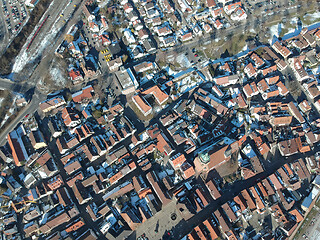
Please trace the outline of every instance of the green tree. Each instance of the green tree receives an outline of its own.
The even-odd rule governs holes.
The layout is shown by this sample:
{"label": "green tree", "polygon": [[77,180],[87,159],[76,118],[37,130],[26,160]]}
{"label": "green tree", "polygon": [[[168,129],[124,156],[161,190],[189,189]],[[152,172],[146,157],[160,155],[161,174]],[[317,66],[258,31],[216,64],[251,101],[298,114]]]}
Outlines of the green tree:
{"label": "green tree", "polygon": [[97,119],[101,117],[102,116],[102,112],[98,110],[94,110],[92,113],[93,116]]}

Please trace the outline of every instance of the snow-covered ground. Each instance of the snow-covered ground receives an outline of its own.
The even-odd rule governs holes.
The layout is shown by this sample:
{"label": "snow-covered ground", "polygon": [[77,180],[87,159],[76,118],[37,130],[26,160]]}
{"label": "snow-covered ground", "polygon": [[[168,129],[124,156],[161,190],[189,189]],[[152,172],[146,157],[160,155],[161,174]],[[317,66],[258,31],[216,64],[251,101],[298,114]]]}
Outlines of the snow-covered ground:
{"label": "snow-covered ground", "polygon": [[179,93],[182,94],[188,91],[189,91],[197,86],[204,81],[198,76],[197,77],[191,76],[193,77],[189,76],[182,79],[182,80],[176,83],[177,85],[178,90],[179,88]]}
{"label": "snow-covered ground", "polygon": [[241,127],[244,123],[244,117],[242,113],[238,113],[237,116],[237,118],[234,118],[232,121],[233,124],[237,127]]}
{"label": "snow-covered ground", "polygon": [[180,54],[176,59],[179,64],[183,67],[191,67],[191,64],[188,58],[185,54]]}
{"label": "snow-covered ground", "polygon": [[269,29],[270,32],[272,37],[274,36],[279,37],[279,36],[281,32],[281,30],[283,26],[280,22],[280,24],[272,25]]}
{"label": "snow-covered ground", "polygon": [[312,69],[311,70],[314,75],[316,75],[320,74],[320,66],[317,67]]}
{"label": "snow-covered ground", "polygon": [[[0,128],[4,125],[11,115],[15,113],[16,107],[15,103],[17,99],[17,97],[16,95],[12,101],[12,104],[9,110],[3,120],[0,125]],[[1,98],[1,103],[3,100],[3,98]]]}
{"label": "snow-covered ground", "polygon": [[[43,51],[49,44],[50,42],[58,32],[59,29],[55,27],[55,25],[59,19],[57,19],[48,33],[47,33],[45,38],[41,42],[37,48],[37,49],[34,54],[30,54],[30,53],[25,47],[16,58],[16,60],[13,66],[13,70],[12,71],[16,73],[21,71],[25,66],[26,64],[34,61]],[[28,42],[27,42],[28,44],[30,43]]]}
{"label": "snow-covered ground", "polygon": [[173,71],[170,67],[166,66],[164,69],[163,67],[164,71],[165,69],[169,76],[170,75],[172,76],[177,74],[180,72]]}
{"label": "snow-covered ground", "polygon": [[[51,26],[50,30],[46,33],[45,32],[45,36],[43,39],[39,44],[35,52],[31,54],[28,50],[27,52],[27,47],[35,33],[44,20],[46,16],[45,17],[45,13],[37,25],[27,39],[26,43],[25,43],[17,57],[16,57],[12,72],[17,73],[21,71],[25,66],[27,63],[31,63],[38,57],[42,54],[45,49],[45,48],[49,46],[49,44],[55,44],[52,41],[57,34],[61,27],[62,26],[58,27],[59,26],[58,22],[60,21],[60,17],[57,18]],[[61,13],[63,13],[67,7],[71,4],[71,0],[62,11]],[[53,5],[54,1],[52,1],[52,2],[49,6],[47,11],[50,11],[51,6]],[[35,42],[32,43],[35,44]]]}
{"label": "snow-covered ground", "polygon": [[312,22],[317,21],[319,18],[320,20],[320,12],[316,12],[312,14],[308,14],[304,15],[303,19],[304,18],[306,20],[308,20]]}
{"label": "snow-covered ground", "polygon": [[297,25],[297,24],[299,20],[299,18],[297,17],[295,17],[290,20],[290,24]]}
{"label": "snow-covered ground", "polygon": [[50,71],[50,74],[52,78],[55,82],[57,84],[63,86],[66,84],[66,79],[62,74],[61,70],[59,68],[55,67],[51,67],[49,73]]}
{"label": "snow-covered ground", "polygon": [[[308,26],[304,24],[303,25],[303,21],[299,21],[299,18],[297,17],[290,19],[290,25],[294,26],[287,29],[285,34],[282,39],[288,39],[293,37],[299,34],[302,29],[302,28],[307,27],[310,29],[312,29],[320,26],[320,12],[316,12],[312,14],[307,14],[303,16],[303,20],[308,21],[313,23],[312,25]],[[271,33],[271,40],[270,38],[271,45],[274,41],[274,37],[278,38],[282,31],[284,30],[285,24],[281,23],[273,25],[269,28],[270,35]]]}
{"label": "snow-covered ground", "polygon": [[246,44],[242,49],[240,52],[245,51],[248,49],[248,45]]}

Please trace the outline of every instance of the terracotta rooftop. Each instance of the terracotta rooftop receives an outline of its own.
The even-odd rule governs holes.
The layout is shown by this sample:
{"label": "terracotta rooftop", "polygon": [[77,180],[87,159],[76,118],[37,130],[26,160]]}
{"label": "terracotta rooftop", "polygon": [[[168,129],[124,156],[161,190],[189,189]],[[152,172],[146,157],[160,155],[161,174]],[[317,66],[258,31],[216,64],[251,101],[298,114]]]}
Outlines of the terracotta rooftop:
{"label": "terracotta rooftop", "polygon": [[167,197],[163,191],[161,189],[156,179],[154,172],[148,172],[147,174],[147,178],[151,185],[154,191],[158,197],[160,201],[161,201],[163,206],[167,205],[171,200],[171,199]]}
{"label": "terracotta rooftop", "polygon": [[214,228],[213,223],[212,225],[212,220],[207,220],[209,219],[205,220],[202,224],[205,226],[209,233],[210,238],[213,240],[218,238],[219,232],[217,232]]}
{"label": "terracotta rooftop", "polygon": [[146,115],[153,109],[151,107],[144,98],[139,95],[135,95],[133,98],[134,102],[138,105],[139,109]]}
{"label": "terracotta rooftop", "polygon": [[83,100],[92,98],[92,92],[94,91],[92,86],[90,85],[84,88],[80,91],[73,94],[72,97],[73,101],[77,103],[83,101]]}
{"label": "terracotta rooftop", "polygon": [[250,210],[252,210],[252,211],[256,209],[256,206],[252,198],[246,189],[245,189],[241,191],[241,195],[246,202],[246,203]]}
{"label": "terracotta rooftop", "polygon": [[230,222],[234,222],[238,219],[237,218],[235,214],[228,203],[225,203],[221,206],[224,211],[228,217]]}
{"label": "terracotta rooftop", "polygon": [[180,169],[182,173],[182,175],[184,179],[188,179],[193,176],[195,175],[195,171],[192,165],[186,161],[180,166]]}
{"label": "terracotta rooftop", "polygon": [[66,103],[63,97],[61,96],[57,96],[57,97],[46,100],[45,101],[40,103],[39,106],[40,109],[44,112],[46,112],[58,107]]}
{"label": "terracotta rooftop", "polygon": [[214,213],[215,216],[219,224],[219,225],[224,233],[229,231],[230,229],[228,225],[221,214],[222,213],[218,210],[217,209]]}
{"label": "terracotta rooftop", "polygon": [[276,41],[278,42],[275,42],[272,46],[273,49],[280,54],[285,58],[287,58],[291,53],[289,49],[285,46],[281,45],[280,42]]}
{"label": "terracotta rooftop", "polygon": [[170,97],[167,94],[161,90],[157,85],[154,86],[148,89],[141,92],[141,94],[145,95],[152,94],[160,106],[161,105]]}
{"label": "terracotta rooftop", "polygon": [[213,198],[213,199],[217,199],[221,197],[221,195],[217,188],[215,183],[214,180],[209,180],[206,184],[207,187],[210,193]]}
{"label": "terracotta rooftop", "polygon": [[274,186],[275,190],[278,190],[283,188],[283,186],[280,182],[279,180],[274,173],[272,174],[268,177],[268,178],[271,184]]}

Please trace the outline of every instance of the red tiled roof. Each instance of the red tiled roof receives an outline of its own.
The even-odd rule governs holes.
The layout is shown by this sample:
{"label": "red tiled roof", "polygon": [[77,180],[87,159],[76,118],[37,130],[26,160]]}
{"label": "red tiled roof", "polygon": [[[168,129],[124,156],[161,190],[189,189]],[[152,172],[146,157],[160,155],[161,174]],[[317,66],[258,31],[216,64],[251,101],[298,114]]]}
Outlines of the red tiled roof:
{"label": "red tiled roof", "polygon": [[283,187],[279,180],[278,179],[275,174],[271,174],[268,178],[271,182],[273,185],[276,191],[277,190],[282,189]]}
{"label": "red tiled roof", "polygon": [[212,194],[213,199],[217,199],[221,197],[221,195],[216,186],[213,180],[209,180],[206,184],[207,187],[210,192],[211,196]]}
{"label": "red tiled roof", "polygon": [[80,91],[72,95],[73,101],[77,103],[82,101],[86,99],[92,98],[92,92],[94,91],[92,86],[90,85],[84,88]]}
{"label": "red tiled roof", "polygon": [[211,221],[209,221],[208,219],[204,221],[203,224],[207,229],[209,232],[209,234],[212,240],[214,240],[218,238],[219,233],[217,233],[215,229],[214,229],[212,224]]}
{"label": "red tiled roof", "polygon": [[264,63],[264,62],[256,53],[252,53],[250,57],[255,63],[255,64],[257,68],[263,65]]}
{"label": "red tiled roof", "polygon": [[266,189],[264,187],[261,182],[258,182],[257,185],[264,198],[267,198],[268,196]]}
{"label": "red tiled roof", "polygon": [[72,69],[72,70],[68,72],[68,74],[72,81],[74,81],[82,79],[82,77],[79,70]]}
{"label": "red tiled roof", "polygon": [[143,98],[139,95],[135,95],[133,98],[134,102],[138,105],[140,110],[145,114],[152,110],[151,106],[146,102],[144,98]]}
{"label": "red tiled roof", "polygon": [[301,222],[304,218],[302,214],[300,213],[298,209],[294,209],[289,212],[289,213],[295,216],[296,217],[296,221],[297,223]]}
{"label": "red tiled roof", "polygon": [[141,94],[145,95],[152,94],[160,105],[164,103],[169,97],[166,93],[161,90],[157,85],[154,86],[146,90],[141,92]]}
{"label": "red tiled roof", "polygon": [[251,210],[255,210],[256,208],[256,206],[254,202],[253,201],[253,200],[246,189],[245,188],[242,192],[241,190],[241,194],[244,199],[246,202],[246,203]]}
{"label": "red tiled roof", "polygon": [[250,187],[250,190],[254,198],[255,198],[256,204],[257,207],[261,214],[265,209],[265,206],[258,193],[255,188],[256,187]]}
{"label": "red tiled roof", "polygon": [[162,202],[163,206],[167,205],[171,200],[167,197],[161,189],[154,176],[154,173],[152,172],[148,172],[146,176],[150,183],[153,189],[157,195],[160,201]]}
{"label": "red tiled roof", "polygon": [[272,66],[262,69],[262,73],[264,76],[268,74],[269,73],[273,72],[277,70],[277,65],[272,65]]}
{"label": "red tiled roof", "polygon": [[186,161],[180,166],[180,169],[183,174],[183,178],[185,179],[188,179],[193,176],[194,176],[195,172],[195,171],[191,164]]}
{"label": "red tiled roof", "polygon": [[54,190],[60,187],[61,186],[65,185],[64,184],[62,177],[59,175],[57,175],[48,180],[47,185],[51,190]]}
{"label": "red tiled roof", "polygon": [[216,3],[215,0],[207,0],[207,5],[209,8],[216,7]]}
{"label": "red tiled roof", "polygon": [[215,216],[219,223],[219,225],[224,233],[229,231],[230,229],[226,222],[221,214],[219,210],[216,210],[214,213]]}
{"label": "red tiled roof", "polygon": [[267,191],[269,196],[272,195],[276,194],[275,193],[274,189],[273,188],[270,184],[268,180],[267,179],[263,179],[262,182],[263,186],[265,187]]}
{"label": "red tiled roof", "polygon": [[80,220],[78,221],[67,228],[64,230],[68,233],[73,232],[77,230],[86,224],[82,221]]}
{"label": "red tiled roof", "polygon": [[70,188],[73,186],[74,186],[75,182],[78,180],[80,181],[84,179],[84,177],[82,173],[83,172],[80,172],[78,173],[69,180],[68,179],[67,183]]}
{"label": "red tiled roof", "polygon": [[221,165],[222,164],[230,159],[230,157],[226,157],[225,154],[226,151],[228,147],[228,145],[216,151],[211,153],[210,156],[209,168],[211,169]]}
{"label": "red tiled roof", "polygon": [[170,162],[174,168],[178,167],[182,165],[182,163],[186,161],[185,155],[183,154],[179,154],[181,153],[177,154],[173,156],[170,158]]}
{"label": "red tiled roof", "polygon": [[237,218],[235,214],[228,203],[224,203],[222,206],[223,211],[224,210],[230,221],[230,222],[234,222],[238,219]]}
{"label": "red tiled roof", "polygon": [[236,204],[240,207],[241,211],[245,211],[246,209],[246,207],[244,203],[240,197],[238,196],[240,195],[238,195],[233,198],[235,199],[233,199]]}

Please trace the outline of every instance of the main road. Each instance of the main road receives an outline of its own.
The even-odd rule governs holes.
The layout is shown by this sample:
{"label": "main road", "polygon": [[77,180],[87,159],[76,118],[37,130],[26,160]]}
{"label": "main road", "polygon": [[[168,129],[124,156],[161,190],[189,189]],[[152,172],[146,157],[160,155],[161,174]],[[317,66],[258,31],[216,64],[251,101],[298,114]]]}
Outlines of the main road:
{"label": "main road", "polygon": [[[35,86],[36,86],[39,80],[39,76],[35,76],[29,79],[33,74],[41,69],[41,74],[47,73],[50,66],[50,61],[45,60],[49,55],[51,61],[53,57],[55,50],[63,40],[66,33],[73,24],[77,23],[82,12],[82,7],[85,1],[80,0],[64,1],[53,0],[48,9],[44,14],[35,28],[28,38],[15,60],[13,67],[13,78],[17,81],[27,81]],[[39,28],[39,32],[35,35],[35,33]],[[42,27],[39,26],[43,23]]]}
{"label": "main road", "polygon": [[[60,27],[56,35],[51,40],[51,46],[46,48],[41,52],[42,58],[37,60],[34,64],[37,64],[32,74],[29,78],[25,78],[20,81],[15,82],[5,78],[0,78],[0,89],[4,90],[4,89],[25,94],[31,89],[35,89],[35,90],[30,102],[18,113],[12,122],[4,128],[0,135],[0,145],[5,145],[7,134],[14,129],[19,122],[28,114],[33,114],[38,109],[39,103],[46,99],[46,94],[41,92],[36,88],[39,81],[48,70],[50,64],[55,50],[62,41],[66,32],[73,24],[77,23],[79,17],[82,11],[82,6],[85,1],[77,0],[73,0],[72,5],[68,0],[61,4],[60,1],[55,0],[49,9],[53,9],[55,11],[50,11],[51,16],[46,23],[48,25],[43,27],[35,39],[30,48],[28,54],[37,54],[37,49],[46,36],[46,32],[52,28],[52,24],[61,19],[56,27]],[[60,15],[63,11],[66,18],[70,16],[70,20],[64,23],[64,19]],[[48,10],[43,16],[49,15]],[[69,2],[69,6],[65,3]],[[21,51],[27,51],[26,49]],[[76,4],[76,9],[74,6]]]}
{"label": "main road", "polygon": [[[0,146],[4,145],[5,144],[7,140],[6,138],[9,132],[11,132],[17,125],[20,122],[24,119],[26,115],[30,115],[34,113],[38,108],[41,101],[45,100],[46,96],[47,95],[42,94],[36,90],[34,94],[33,95],[32,100],[15,116],[14,120],[9,123],[3,130],[0,135]],[[1,84],[1,80],[0,82]]]}

